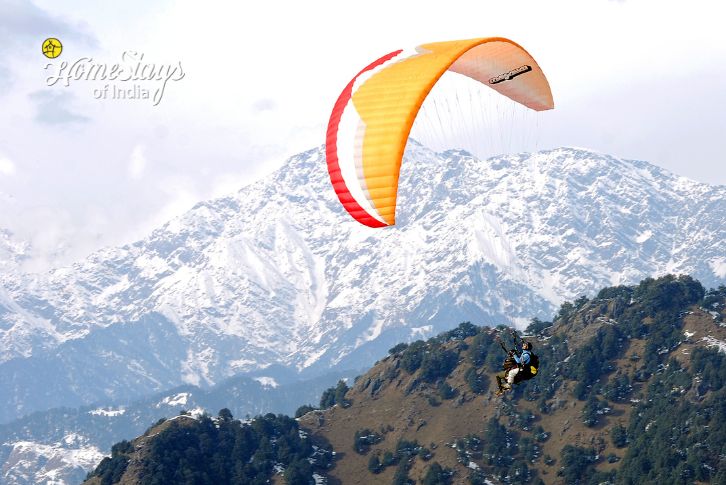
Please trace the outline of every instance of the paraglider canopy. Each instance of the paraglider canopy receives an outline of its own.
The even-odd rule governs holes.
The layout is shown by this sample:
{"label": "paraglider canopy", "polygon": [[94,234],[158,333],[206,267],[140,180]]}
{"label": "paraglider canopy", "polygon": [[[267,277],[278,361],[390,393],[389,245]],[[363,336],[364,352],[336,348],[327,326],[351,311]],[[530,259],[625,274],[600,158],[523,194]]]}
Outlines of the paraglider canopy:
{"label": "paraglider canopy", "polygon": [[548,81],[534,59],[519,45],[508,39],[496,37],[440,42],[425,44],[409,51],[399,50],[389,53],[369,65],[356,75],[345,88],[334,105],[328,126],[326,144],[326,157],[331,181],[340,201],[350,215],[361,223],[371,227],[383,227],[395,224],[395,216],[398,181],[403,154],[410,131],[417,114],[428,93],[446,71],[459,73],[483,84],[516,102],[535,111],[552,109],[554,105]]}

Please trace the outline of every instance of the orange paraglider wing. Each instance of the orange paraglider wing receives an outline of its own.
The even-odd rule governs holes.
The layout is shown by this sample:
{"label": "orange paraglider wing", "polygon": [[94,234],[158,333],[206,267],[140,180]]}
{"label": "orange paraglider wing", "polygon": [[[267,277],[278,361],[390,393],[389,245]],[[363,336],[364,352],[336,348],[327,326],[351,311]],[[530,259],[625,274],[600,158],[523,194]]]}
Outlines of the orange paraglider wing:
{"label": "orange paraglider wing", "polygon": [[457,72],[484,84],[516,102],[537,111],[552,109],[554,105],[548,81],[535,60],[519,45],[507,39],[493,37],[467,40],[428,43],[409,51],[399,50],[382,57],[359,72],[344,89],[334,106],[328,125],[326,144],[326,156],[331,182],[343,206],[356,220],[370,227],[383,227],[395,224],[396,203],[399,173],[403,154],[412,125],[425,98],[442,75],[447,71]]}

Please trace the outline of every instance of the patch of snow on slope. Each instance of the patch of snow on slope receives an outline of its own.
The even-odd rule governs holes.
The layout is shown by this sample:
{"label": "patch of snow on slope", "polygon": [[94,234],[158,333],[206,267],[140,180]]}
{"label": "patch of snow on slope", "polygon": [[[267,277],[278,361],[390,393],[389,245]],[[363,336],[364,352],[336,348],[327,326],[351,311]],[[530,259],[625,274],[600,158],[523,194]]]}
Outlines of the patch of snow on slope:
{"label": "patch of snow on slope", "polygon": [[190,412],[189,413],[192,417],[197,418],[198,418],[203,415],[206,411],[205,409],[199,406],[198,406],[188,411]]}
{"label": "patch of snow on slope", "polygon": [[229,362],[231,368],[238,372],[243,372],[250,369],[255,368],[258,364],[256,360],[252,359],[236,359],[238,360],[233,360]]}
{"label": "patch of snow on slope", "polygon": [[188,400],[191,396],[191,394],[187,392],[182,392],[172,396],[168,396],[158,403],[156,407],[160,407],[161,405],[174,406],[183,406],[187,404]]}
{"label": "patch of snow on slope", "polygon": [[531,322],[531,318],[521,317],[514,317],[512,320],[513,325],[516,329],[523,330],[527,328]]}
{"label": "patch of snow on slope", "polygon": [[717,339],[711,336],[706,336],[708,337],[703,337],[702,340],[706,342],[708,346],[717,347],[719,352],[723,352],[726,353],[726,342]]}
{"label": "patch of snow on slope", "polygon": [[412,339],[416,339],[417,337],[421,339],[426,339],[432,334],[433,330],[433,325],[426,325],[419,327],[412,327],[410,330],[410,334]]}
{"label": "patch of snow on slope", "polygon": [[385,321],[382,319],[376,318],[367,330],[367,331],[357,338],[355,343],[354,348],[357,348],[364,344],[364,343],[372,341],[379,337],[383,329]]}
{"label": "patch of snow on slope", "polygon": [[311,353],[307,360],[305,360],[302,364],[297,366],[298,370],[300,370],[310,365],[315,362],[328,350],[327,347],[321,347],[316,351]]}
{"label": "patch of snow on slope", "polygon": [[507,235],[507,231],[501,220],[492,214],[484,213],[480,219],[476,219],[472,228],[474,239],[474,243],[469,248],[470,251],[475,251],[477,253],[471,255],[493,264],[501,271],[508,271],[512,276],[517,277],[522,276],[521,272],[516,264],[517,258],[516,254]]}
{"label": "patch of snow on slope", "polygon": [[259,376],[261,377],[256,377],[252,379],[260,383],[263,387],[268,388],[277,388],[279,385],[274,378],[265,376]]}
{"label": "patch of snow on slope", "polygon": [[109,408],[99,408],[89,411],[89,414],[94,415],[104,416],[111,417],[120,416],[124,414],[126,410],[122,407],[117,409]]}
{"label": "patch of snow on slope", "polygon": [[640,244],[644,243],[645,242],[653,236],[653,232],[651,230],[647,230],[639,234],[636,238],[636,242]]}
{"label": "patch of snow on slope", "polygon": [[182,365],[182,380],[186,383],[198,386],[204,381],[207,384],[212,384],[213,382],[210,377],[210,364],[214,361],[215,355],[214,350],[209,347],[201,351],[196,351],[191,348],[187,349],[187,360]]}
{"label": "patch of snow on slope", "polygon": [[140,276],[146,278],[152,278],[169,270],[169,266],[165,260],[156,255],[145,254],[141,254],[134,263],[136,267],[141,269]]}
{"label": "patch of snow on slope", "polygon": [[708,262],[710,268],[713,272],[718,278],[726,278],[726,258],[722,257],[718,257],[713,259]]}

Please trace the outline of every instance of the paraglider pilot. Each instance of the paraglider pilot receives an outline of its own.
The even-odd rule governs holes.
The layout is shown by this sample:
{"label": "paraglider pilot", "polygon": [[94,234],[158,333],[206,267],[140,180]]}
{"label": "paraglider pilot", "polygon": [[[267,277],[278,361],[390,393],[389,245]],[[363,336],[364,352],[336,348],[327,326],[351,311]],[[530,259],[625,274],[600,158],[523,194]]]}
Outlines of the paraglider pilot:
{"label": "paraglider pilot", "polygon": [[[521,341],[521,351],[517,351],[517,338],[515,333],[513,333],[515,340],[514,344],[515,348],[508,351],[508,357],[505,361],[503,367],[504,371],[496,375],[498,387],[497,395],[501,395],[506,391],[511,389],[514,383],[525,379],[531,377],[526,375],[532,360],[531,354],[532,348],[532,343],[525,341]],[[506,350],[500,339],[501,346]],[[517,380],[518,375],[521,378]]]}

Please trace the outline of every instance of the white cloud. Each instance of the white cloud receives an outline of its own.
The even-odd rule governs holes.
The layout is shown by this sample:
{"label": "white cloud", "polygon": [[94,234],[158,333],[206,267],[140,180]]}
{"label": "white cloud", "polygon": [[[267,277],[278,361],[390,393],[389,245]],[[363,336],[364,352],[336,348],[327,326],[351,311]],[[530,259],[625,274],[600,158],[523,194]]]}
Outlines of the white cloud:
{"label": "white cloud", "polygon": [[214,185],[210,194],[212,198],[216,198],[229,196],[237,192],[249,182],[248,178],[244,175],[232,173],[223,174],[216,178]]}
{"label": "white cloud", "polygon": [[144,173],[146,168],[147,162],[144,151],[144,147],[141,145],[136,145],[131,154],[128,169],[129,176],[133,179],[139,179]]}
{"label": "white cloud", "polygon": [[255,101],[252,105],[253,112],[257,113],[267,111],[272,111],[278,108],[277,107],[276,102],[272,99],[268,98],[264,98]]}
{"label": "white cloud", "polygon": [[147,221],[150,227],[157,227],[184,213],[192,208],[200,199],[200,195],[197,190],[194,180],[190,178],[181,176],[171,177],[161,182],[159,186],[160,193],[165,194],[165,204]]}
{"label": "white cloud", "polygon": [[0,174],[7,175],[11,175],[15,174],[16,168],[15,170],[15,165],[10,159],[0,156]]}

